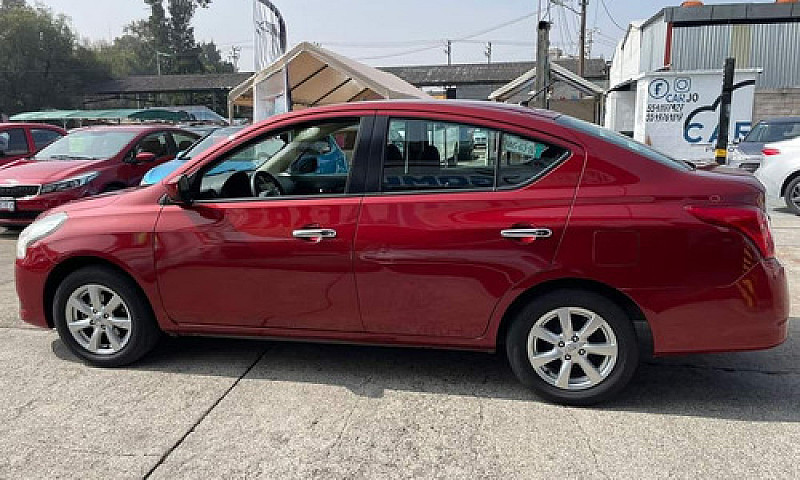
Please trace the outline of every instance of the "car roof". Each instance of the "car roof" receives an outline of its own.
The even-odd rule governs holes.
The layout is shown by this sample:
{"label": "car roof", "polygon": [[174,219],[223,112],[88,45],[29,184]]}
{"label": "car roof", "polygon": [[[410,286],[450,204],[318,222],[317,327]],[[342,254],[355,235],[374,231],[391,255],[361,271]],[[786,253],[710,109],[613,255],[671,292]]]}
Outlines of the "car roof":
{"label": "car roof", "polygon": [[122,125],[97,125],[77,128],[73,131],[124,131],[140,133],[146,133],[148,132],[166,130],[192,133],[172,125],[163,124],[131,125],[124,124]]}
{"label": "car roof", "polygon": [[15,128],[39,128],[50,129],[60,131],[64,131],[64,129],[60,127],[49,124],[41,123],[14,122],[7,122],[5,123],[0,123],[0,128],[8,128],[6,127]]}
{"label": "car roof", "polygon": [[403,99],[401,100],[381,100],[347,103],[311,108],[297,111],[300,113],[321,112],[372,109],[383,111],[414,110],[429,112],[454,112],[468,110],[474,114],[482,112],[489,113],[520,113],[545,119],[554,119],[562,114],[547,110],[537,109],[511,104],[487,101],[467,100],[429,100]]}

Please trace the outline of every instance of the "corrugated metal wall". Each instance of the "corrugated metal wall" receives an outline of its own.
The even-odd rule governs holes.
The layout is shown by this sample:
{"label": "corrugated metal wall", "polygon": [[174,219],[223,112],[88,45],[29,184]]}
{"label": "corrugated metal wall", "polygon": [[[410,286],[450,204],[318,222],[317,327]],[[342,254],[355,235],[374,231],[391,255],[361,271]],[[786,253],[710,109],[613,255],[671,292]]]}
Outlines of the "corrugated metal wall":
{"label": "corrugated metal wall", "polygon": [[664,59],[666,48],[667,25],[663,22],[654,22],[643,28],[641,35],[641,51],[639,71],[644,72],[654,71],[664,66]]}
{"label": "corrugated metal wall", "polygon": [[800,23],[776,23],[774,24],[710,25],[686,27],[675,27],[673,31],[672,56],[672,69],[677,70],[722,69],[726,57],[733,56],[737,59],[737,68],[763,68],[763,73],[758,77],[757,86],[763,88],[800,87]]}

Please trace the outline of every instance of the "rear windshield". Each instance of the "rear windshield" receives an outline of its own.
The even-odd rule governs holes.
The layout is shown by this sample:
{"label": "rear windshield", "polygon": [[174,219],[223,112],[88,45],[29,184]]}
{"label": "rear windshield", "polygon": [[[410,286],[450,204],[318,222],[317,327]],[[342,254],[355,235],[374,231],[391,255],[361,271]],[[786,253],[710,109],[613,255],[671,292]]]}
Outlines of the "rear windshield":
{"label": "rear windshield", "polygon": [[796,122],[785,122],[775,123],[759,122],[748,134],[744,139],[743,142],[766,143],[770,143],[782,141],[794,138],[800,136],[800,121]]}
{"label": "rear windshield", "polygon": [[682,170],[692,170],[688,163],[673,158],[658,151],[649,146],[613,131],[588,122],[564,115],[557,117],[556,122],[584,133],[601,139],[667,166]]}

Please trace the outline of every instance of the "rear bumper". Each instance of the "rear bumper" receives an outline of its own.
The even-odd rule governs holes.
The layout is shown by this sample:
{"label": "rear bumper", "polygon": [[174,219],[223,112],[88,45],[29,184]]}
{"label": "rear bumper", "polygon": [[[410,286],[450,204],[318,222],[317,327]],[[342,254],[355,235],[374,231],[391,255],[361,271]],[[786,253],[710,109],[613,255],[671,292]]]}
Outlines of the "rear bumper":
{"label": "rear bumper", "polygon": [[655,355],[741,351],[765,349],[779,345],[786,339],[790,306],[785,270],[777,259],[767,259],[758,263],[732,285],[699,291],[687,289],[669,289],[650,292],[634,290],[627,292],[644,310],[652,329]]}

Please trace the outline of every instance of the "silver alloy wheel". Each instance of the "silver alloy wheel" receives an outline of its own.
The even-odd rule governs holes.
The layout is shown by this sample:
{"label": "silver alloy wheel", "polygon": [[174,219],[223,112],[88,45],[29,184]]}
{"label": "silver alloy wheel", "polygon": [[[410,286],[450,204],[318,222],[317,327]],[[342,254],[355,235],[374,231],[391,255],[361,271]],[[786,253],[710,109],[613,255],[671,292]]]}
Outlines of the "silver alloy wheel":
{"label": "silver alloy wheel", "polygon": [[124,348],[131,336],[132,323],[130,311],[121,296],[106,286],[95,284],[86,284],[73,291],[66,303],[65,311],[66,325],[72,336],[81,347],[94,354],[107,355],[115,354]]}
{"label": "silver alloy wheel", "polygon": [[607,378],[613,370],[618,358],[618,344],[612,328],[600,315],[581,307],[562,307],[543,314],[531,328],[527,341],[528,358],[536,373],[549,384],[564,390],[584,390],[597,385]]}
{"label": "silver alloy wheel", "polygon": [[800,182],[793,187],[793,188],[789,195],[790,200],[794,205],[796,208],[800,209]]}

